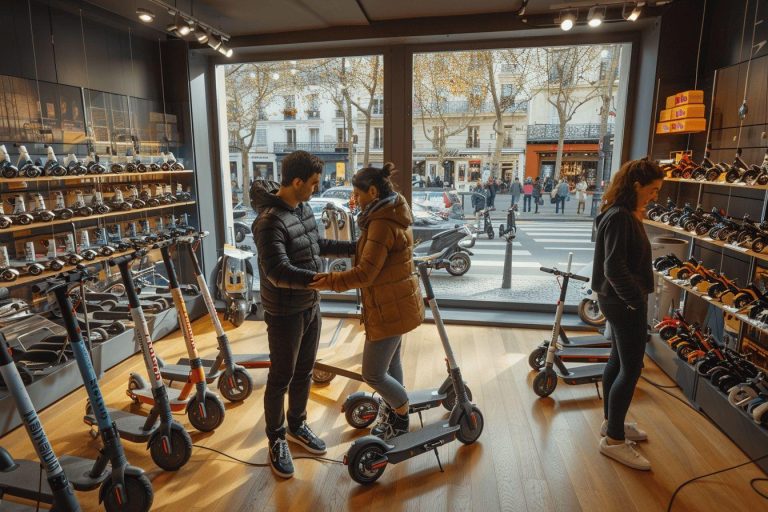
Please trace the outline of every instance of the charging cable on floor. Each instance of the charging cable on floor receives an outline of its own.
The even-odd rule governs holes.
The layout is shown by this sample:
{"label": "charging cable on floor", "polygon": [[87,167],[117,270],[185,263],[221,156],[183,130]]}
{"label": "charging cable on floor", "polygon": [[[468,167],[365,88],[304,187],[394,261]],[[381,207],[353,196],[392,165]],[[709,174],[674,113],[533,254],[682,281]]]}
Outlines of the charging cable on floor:
{"label": "charging cable on floor", "polygon": [[[195,448],[211,451],[242,464],[253,467],[269,467],[270,463],[259,463],[243,460],[211,447],[193,444],[192,446]],[[336,464],[343,464],[343,461],[324,457],[314,456],[298,456],[296,457],[291,457],[295,460],[305,459]]]}
{"label": "charging cable on floor", "polygon": [[[763,459],[768,458],[768,454],[752,459],[740,464],[703,475],[692,478],[684,482],[677,487],[673,493],[668,503],[667,512],[671,511],[675,498],[684,487],[701,479],[736,469],[759,461]],[[646,376],[641,376],[642,379],[663,392],[668,395],[683,403],[692,410],[697,413],[715,426],[718,427],[708,416],[697,409],[680,397],[667,390],[680,387],[676,385],[663,385],[650,380]],[[763,498],[768,500],[768,495],[756,487],[756,484],[760,482],[768,482],[768,478],[753,478],[749,483],[754,492]]]}

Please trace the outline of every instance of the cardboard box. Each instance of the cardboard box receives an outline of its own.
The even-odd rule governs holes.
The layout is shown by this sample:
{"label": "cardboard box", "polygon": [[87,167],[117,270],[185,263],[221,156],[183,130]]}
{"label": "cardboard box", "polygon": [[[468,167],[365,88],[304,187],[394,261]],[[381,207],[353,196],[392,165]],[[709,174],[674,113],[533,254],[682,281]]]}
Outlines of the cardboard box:
{"label": "cardboard box", "polygon": [[669,109],[673,108],[676,104],[676,95],[672,95],[667,97],[666,100],[665,109]]}
{"label": "cardboard box", "polygon": [[675,120],[689,118],[705,118],[705,106],[702,104],[689,104],[687,105],[683,105],[670,109],[670,116],[669,120]]}
{"label": "cardboard box", "polygon": [[678,106],[692,104],[703,104],[704,98],[704,90],[692,90],[682,92],[675,95],[675,101],[674,106]]}
{"label": "cardboard box", "polygon": [[660,112],[659,117],[659,122],[663,122],[668,121],[672,119],[672,113],[674,109],[665,109]]}
{"label": "cardboard box", "polygon": [[685,119],[657,123],[656,134],[671,134],[694,133],[701,132],[706,130],[706,119],[702,118],[691,118]]}

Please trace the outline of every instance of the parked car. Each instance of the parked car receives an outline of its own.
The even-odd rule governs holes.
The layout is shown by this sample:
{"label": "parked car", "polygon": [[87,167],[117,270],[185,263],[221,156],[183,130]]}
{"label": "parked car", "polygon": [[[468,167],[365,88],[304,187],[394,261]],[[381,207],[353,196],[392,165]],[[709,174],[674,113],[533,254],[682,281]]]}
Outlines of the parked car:
{"label": "parked car", "polygon": [[339,207],[348,213],[350,212],[348,205],[349,201],[342,198],[330,197],[312,197],[308,202],[309,206],[312,208],[313,214],[320,229],[321,229],[321,218],[323,210],[328,203],[332,203]]}
{"label": "parked car", "polygon": [[356,208],[354,204],[354,199],[352,194],[353,190],[353,186],[340,186],[338,187],[333,187],[328,189],[321,194],[320,197],[325,198],[331,198],[342,199],[346,201],[345,205],[354,211]]}
{"label": "parked car", "polygon": [[453,228],[461,224],[454,221],[444,219],[427,210],[424,206],[415,203],[412,205],[413,223],[412,227],[415,244],[418,244],[419,242],[431,239],[434,235]]}
{"label": "parked car", "polygon": [[461,199],[455,190],[435,189],[420,189],[412,191],[412,199],[414,204],[419,204],[427,208],[431,211],[447,218],[459,220],[464,220],[464,210]]}

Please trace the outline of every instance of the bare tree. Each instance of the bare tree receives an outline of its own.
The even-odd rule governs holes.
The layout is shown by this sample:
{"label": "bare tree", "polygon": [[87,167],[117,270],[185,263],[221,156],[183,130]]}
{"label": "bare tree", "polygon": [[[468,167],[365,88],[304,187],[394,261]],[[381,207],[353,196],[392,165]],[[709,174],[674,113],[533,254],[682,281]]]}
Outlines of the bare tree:
{"label": "bare tree", "polygon": [[266,119],[265,108],[283,88],[280,73],[281,68],[278,64],[268,63],[251,63],[228,66],[225,72],[225,82],[229,144],[230,148],[236,148],[240,152],[242,169],[241,186],[243,190],[243,202],[247,204],[249,199],[250,176],[249,167],[249,153],[253,146],[259,121]]}
{"label": "bare tree", "polygon": [[[371,124],[374,102],[380,91],[383,91],[383,69],[380,56],[376,56],[353,58],[348,59],[349,67],[343,74],[347,81],[344,89],[347,103],[352,105],[364,116],[364,144],[363,167],[369,166]],[[362,98],[358,96],[353,97],[352,92],[363,92]]]}
{"label": "bare tree", "polygon": [[413,89],[415,104],[415,114],[419,118],[423,134],[436,151],[438,168],[442,169],[447,151],[446,144],[448,138],[465,130],[475,119],[487,96],[487,85],[485,81],[485,70],[480,52],[446,52],[417,54],[414,59],[414,71]]}
{"label": "bare tree", "polygon": [[540,69],[546,69],[545,85],[541,89],[542,93],[546,94],[546,99],[556,110],[559,122],[559,131],[557,153],[554,174],[555,181],[559,178],[561,170],[566,127],[578,109],[588,102],[600,96],[601,88],[598,80],[600,47],[596,46],[571,46],[569,47],[543,48],[538,50],[538,64]]}

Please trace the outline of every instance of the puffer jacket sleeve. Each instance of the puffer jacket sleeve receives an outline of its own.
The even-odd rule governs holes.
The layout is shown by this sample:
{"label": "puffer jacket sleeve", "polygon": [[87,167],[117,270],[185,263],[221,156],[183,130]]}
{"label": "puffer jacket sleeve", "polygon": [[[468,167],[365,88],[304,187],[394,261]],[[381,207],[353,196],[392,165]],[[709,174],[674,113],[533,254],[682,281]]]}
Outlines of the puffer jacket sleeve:
{"label": "puffer jacket sleeve", "polygon": [[359,260],[353,268],[347,271],[329,273],[328,282],[333,291],[339,292],[357,288],[364,288],[370,286],[381,271],[395,241],[395,233],[392,227],[388,222],[381,220],[372,220],[369,225],[365,246]]}
{"label": "puffer jacket sleeve", "polygon": [[297,267],[291,264],[286,248],[287,233],[280,219],[272,215],[265,215],[259,217],[253,226],[253,232],[262,267],[262,278],[267,278],[272,285],[282,288],[306,289],[313,279],[315,272]]}
{"label": "puffer jacket sleeve", "polygon": [[346,257],[354,256],[356,247],[356,242],[331,240],[329,239],[319,239],[318,242],[321,256]]}

